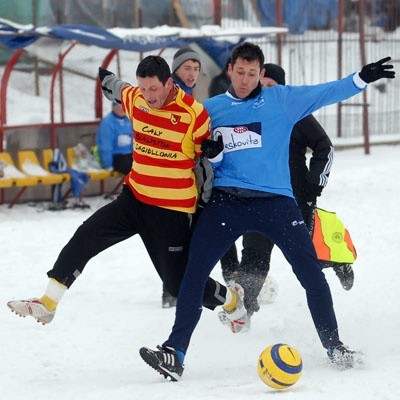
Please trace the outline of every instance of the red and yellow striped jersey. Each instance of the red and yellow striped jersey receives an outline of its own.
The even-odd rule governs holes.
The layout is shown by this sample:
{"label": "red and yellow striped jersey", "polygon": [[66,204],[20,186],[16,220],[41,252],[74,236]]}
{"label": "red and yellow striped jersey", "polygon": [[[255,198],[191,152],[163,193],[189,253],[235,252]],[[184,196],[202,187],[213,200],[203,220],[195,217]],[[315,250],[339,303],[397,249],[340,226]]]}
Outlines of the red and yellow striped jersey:
{"label": "red and yellow striped jersey", "polygon": [[136,198],[144,203],[156,206],[189,213],[195,213],[198,194],[193,168],[195,164],[195,157],[199,157],[201,153],[201,144],[204,139],[210,137],[209,126],[209,117],[203,106],[179,88],[175,99],[160,109],[152,109],[145,101],[138,87],[126,86],[121,90],[121,100],[124,110],[133,123],[134,135],[134,145],[132,169],[124,181],[133,192]]}

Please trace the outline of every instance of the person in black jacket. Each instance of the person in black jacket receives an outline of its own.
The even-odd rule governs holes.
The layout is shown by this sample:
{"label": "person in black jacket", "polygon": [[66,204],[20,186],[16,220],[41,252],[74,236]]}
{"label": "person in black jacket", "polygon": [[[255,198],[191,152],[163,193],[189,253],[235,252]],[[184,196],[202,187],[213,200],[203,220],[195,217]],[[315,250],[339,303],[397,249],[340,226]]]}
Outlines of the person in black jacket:
{"label": "person in black jacket", "polygon": [[225,92],[227,91],[231,83],[229,74],[228,73],[228,68],[230,61],[229,57],[225,65],[223,71],[222,69],[221,73],[213,77],[209,85],[208,90],[209,97],[212,97]]}
{"label": "person in black jacket", "polygon": [[[334,155],[334,150],[330,139],[322,127],[313,116],[309,115],[298,122],[293,129],[290,143],[289,158],[292,188],[305,223],[310,228],[317,199],[321,194],[327,183]],[[271,252],[274,245],[268,238],[257,232],[250,232],[243,235],[243,243],[242,258],[239,262],[235,243],[221,259],[222,274],[226,282],[234,281],[240,284],[244,290],[244,303],[249,316],[259,309],[258,297],[262,289],[270,268]],[[264,78],[260,79],[262,86],[269,87],[279,84],[285,85],[285,71],[277,64],[264,64]],[[354,281],[354,273],[350,264],[344,264],[321,262],[323,268],[332,267],[345,290],[350,290]],[[306,156],[307,148],[312,149],[312,156],[308,167]]]}

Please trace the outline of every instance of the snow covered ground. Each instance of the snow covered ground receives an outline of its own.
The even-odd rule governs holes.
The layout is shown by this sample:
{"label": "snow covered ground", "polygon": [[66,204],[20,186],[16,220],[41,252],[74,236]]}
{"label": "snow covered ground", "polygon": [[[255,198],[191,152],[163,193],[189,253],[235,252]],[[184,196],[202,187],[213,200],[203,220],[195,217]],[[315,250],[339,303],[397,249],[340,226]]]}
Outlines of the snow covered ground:
{"label": "snow covered ground", "polygon": [[[205,311],[193,337],[186,359],[186,369],[181,381],[177,383],[166,382],[140,359],[138,351],[141,346],[155,346],[167,338],[174,319],[174,309],[161,309],[161,285],[139,237],[135,237],[109,249],[90,261],[83,274],[66,294],[52,323],[47,326],[38,325],[33,319],[19,319],[5,307],[8,300],[40,296],[47,285],[46,271],[51,268],[59,252],[77,228],[92,212],[107,202],[100,197],[86,199],[91,205],[91,210],[44,211],[42,206],[16,205],[11,210],[0,204],[0,249],[2,272],[0,299],[0,391],[2,399],[13,400],[57,399],[102,400],[113,398],[120,400],[152,399],[181,400],[227,399],[232,400],[275,398],[290,400],[392,400],[400,398],[400,347],[397,342],[400,329],[400,275],[398,269],[399,228],[400,212],[398,207],[400,162],[400,146],[375,146],[366,157],[361,149],[337,152],[329,184],[319,204],[323,208],[334,211],[343,219],[353,238],[359,257],[354,267],[356,278],[354,288],[348,292],[343,290],[333,271],[326,271],[333,295],[342,340],[352,348],[362,350],[365,355],[365,366],[353,370],[338,371],[329,366],[311,321],[303,291],[278,250],[273,253],[271,275],[279,284],[279,294],[274,304],[266,305],[253,318],[251,331],[243,335],[234,335],[218,322],[216,312]],[[256,364],[258,356],[265,347],[278,342],[292,344],[303,357],[303,375],[297,384],[283,392],[270,389],[258,378]],[[33,81],[25,72],[13,71],[8,94],[8,124],[19,124],[49,122],[49,79],[41,78],[42,96],[34,96]],[[93,120],[93,99],[94,81],[68,77],[66,72],[67,121]],[[86,73],[92,76],[102,58],[96,52],[94,60],[79,64],[90,67]],[[131,80],[133,61],[129,58],[129,69],[123,68],[122,79]],[[218,265],[213,272],[213,278],[222,279]],[[108,112],[110,104],[104,103],[104,113]],[[82,93],[75,95],[77,86]],[[77,58],[83,54],[77,50]]]}
{"label": "snow covered ground", "polygon": [[[139,238],[135,237],[108,249],[90,262],[83,274],[65,295],[53,322],[47,326],[38,325],[32,318],[20,319],[6,309],[7,300],[41,295],[47,283],[46,271],[51,268],[60,250],[81,222],[107,201],[99,197],[90,198],[91,210],[42,211],[40,207],[17,205],[10,209],[5,205],[0,205],[0,248],[2,271],[0,298],[0,340],[2,344],[0,370],[1,398],[9,400],[55,399],[60,400],[146,399],[181,400],[225,399],[234,400],[252,399],[341,400],[394,400],[400,398],[400,350],[398,338],[400,330],[400,279],[398,260],[400,211],[398,207],[400,191],[398,180],[400,169],[399,146],[372,147],[370,156],[365,156],[361,149],[337,152],[330,181],[319,204],[323,208],[336,211],[346,224],[353,238],[359,257],[354,267],[356,278],[354,288],[348,292],[343,290],[332,270],[325,272],[332,289],[342,340],[351,347],[365,352],[365,366],[353,370],[338,371],[329,366],[311,321],[303,291],[278,250],[274,250],[271,274],[279,284],[279,294],[274,304],[266,305],[254,316],[251,332],[235,336],[219,323],[215,312],[204,311],[186,358],[186,369],[181,382],[175,383],[167,382],[140,359],[138,351],[141,346],[156,346],[168,336],[174,317],[174,309],[161,309],[161,284]],[[303,375],[297,384],[285,391],[276,391],[265,386],[257,375],[256,364],[259,353],[267,346],[279,342],[287,343],[295,347],[303,357]],[[215,278],[222,279],[218,265],[212,273]]]}

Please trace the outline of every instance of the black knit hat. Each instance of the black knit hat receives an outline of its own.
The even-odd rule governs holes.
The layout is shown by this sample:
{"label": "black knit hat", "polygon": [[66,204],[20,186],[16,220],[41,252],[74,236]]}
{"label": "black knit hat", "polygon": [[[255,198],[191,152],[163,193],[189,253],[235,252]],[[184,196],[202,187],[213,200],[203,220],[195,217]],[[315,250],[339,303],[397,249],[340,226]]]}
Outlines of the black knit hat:
{"label": "black knit hat", "polygon": [[263,69],[265,69],[264,77],[266,77],[270,78],[274,80],[279,84],[281,85],[285,85],[285,72],[283,68],[276,64],[270,63],[268,63],[263,65]]}
{"label": "black knit hat", "polygon": [[200,65],[201,66],[200,54],[190,48],[186,47],[187,48],[182,48],[178,50],[175,54],[173,58],[172,69],[172,73],[173,73],[185,62],[189,60],[197,61]]}

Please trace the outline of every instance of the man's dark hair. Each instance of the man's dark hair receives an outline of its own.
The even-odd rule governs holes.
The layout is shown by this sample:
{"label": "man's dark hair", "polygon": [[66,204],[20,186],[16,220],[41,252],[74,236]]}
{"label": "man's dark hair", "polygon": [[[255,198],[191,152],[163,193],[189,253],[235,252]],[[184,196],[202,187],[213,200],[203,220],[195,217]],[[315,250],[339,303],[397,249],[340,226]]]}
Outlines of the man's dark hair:
{"label": "man's dark hair", "polygon": [[232,52],[230,62],[232,66],[235,64],[238,58],[241,58],[249,62],[258,61],[261,69],[264,63],[264,56],[261,48],[257,45],[249,42],[245,42],[236,46],[235,47]]}
{"label": "man's dark hair", "polygon": [[169,66],[163,57],[151,55],[144,58],[139,64],[136,71],[136,77],[142,77],[140,78],[151,77],[156,76],[162,82],[163,86],[171,76],[171,72]]}

